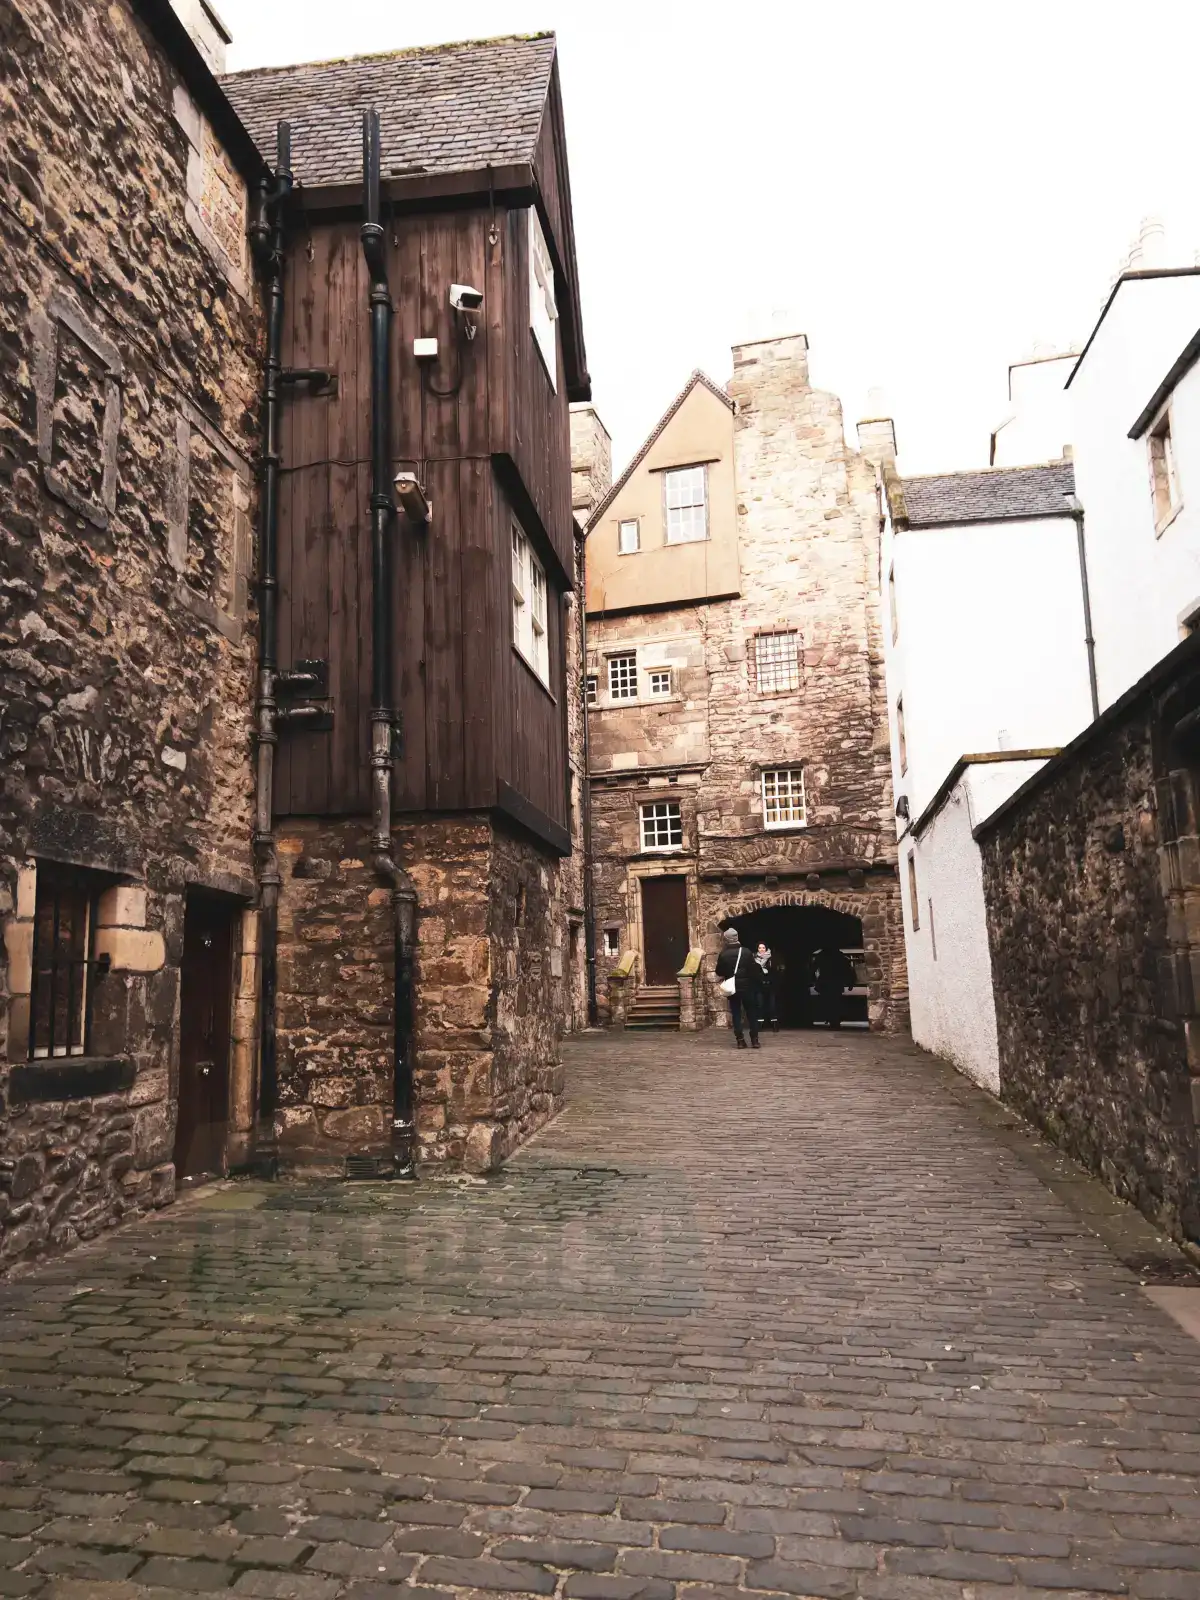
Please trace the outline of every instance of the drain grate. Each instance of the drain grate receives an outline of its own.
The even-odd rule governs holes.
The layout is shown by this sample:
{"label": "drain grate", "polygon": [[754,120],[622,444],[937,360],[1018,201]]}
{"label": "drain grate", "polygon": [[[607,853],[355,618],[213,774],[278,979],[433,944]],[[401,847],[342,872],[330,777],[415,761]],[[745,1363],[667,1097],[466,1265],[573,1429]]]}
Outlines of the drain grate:
{"label": "drain grate", "polygon": [[377,1155],[366,1153],[348,1154],[345,1159],[344,1177],[346,1181],[392,1180],[397,1176],[396,1158],[392,1154]]}

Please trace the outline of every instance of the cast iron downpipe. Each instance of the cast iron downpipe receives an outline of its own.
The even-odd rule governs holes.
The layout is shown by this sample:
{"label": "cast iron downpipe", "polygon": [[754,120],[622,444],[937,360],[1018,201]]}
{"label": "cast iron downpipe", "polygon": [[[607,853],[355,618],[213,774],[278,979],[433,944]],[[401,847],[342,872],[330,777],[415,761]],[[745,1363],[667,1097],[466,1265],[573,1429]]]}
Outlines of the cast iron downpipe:
{"label": "cast iron downpipe", "polygon": [[266,306],[266,349],[263,395],[259,580],[259,650],[256,718],[256,785],[253,841],[259,885],[260,1005],[259,1073],[255,1144],[257,1157],[275,1165],[275,1116],[278,1100],[276,1017],[279,869],[273,833],[273,773],[277,731],[277,548],[280,456],[279,451],[283,322],[284,210],[293,185],[290,125],[282,120],[277,125],[276,173],[260,182],[255,216],[249,230],[251,247],[263,277]]}
{"label": "cast iron downpipe", "polygon": [[595,906],[591,816],[589,710],[587,687],[586,604],[586,529],[578,537],[578,554],[576,563],[578,576],[578,611],[579,619],[581,712],[583,727],[582,820],[584,928],[587,990],[587,1016],[589,1028],[599,1025],[597,996]]}
{"label": "cast iron downpipe", "polygon": [[370,280],[371,411],[372,691],[371,705],[372,847],[374,869],[390,888],[393,917],[394,969],[393,1054],[394,1063],[392,1141],[399,1175],[412,1176],[415,1161],[413,1057],[413,964],[417,894],[411,879],[393,858],[392,801],[395,714],[393,704],[392,541],[395,512],[391,471],[390,336],[392,309],[387,274],[385,232],[380,220],[380,120],[377,110],[363,113],[363,157],[366,218],[361,228],[362,248]]}

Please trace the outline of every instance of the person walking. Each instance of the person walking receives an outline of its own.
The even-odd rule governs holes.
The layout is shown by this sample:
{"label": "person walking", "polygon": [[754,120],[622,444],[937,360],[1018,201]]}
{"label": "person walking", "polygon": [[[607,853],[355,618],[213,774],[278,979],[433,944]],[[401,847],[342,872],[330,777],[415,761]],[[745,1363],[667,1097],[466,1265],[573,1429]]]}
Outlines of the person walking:
{"label": "person walking", "polygon": [[754,960],[758,975],[758,991],[756,1001],[756,1012],[760,1027],[770,1026],[773,1032],[778,1030],[773,960],[771,951],[765,942],[760,941],[755,952]]}
{"label": "person walking", "polygon": [[716,974],[722,992],[728,998],[731,1022],[738,1049],[747,1047],[742,1025],[744,1015],[748,1026],[751,1048],[760,1048],[757,1012],[757,968],[750,951],[742,947],[737,929],[729,926],[723,933],[723,947],[717,957]]}

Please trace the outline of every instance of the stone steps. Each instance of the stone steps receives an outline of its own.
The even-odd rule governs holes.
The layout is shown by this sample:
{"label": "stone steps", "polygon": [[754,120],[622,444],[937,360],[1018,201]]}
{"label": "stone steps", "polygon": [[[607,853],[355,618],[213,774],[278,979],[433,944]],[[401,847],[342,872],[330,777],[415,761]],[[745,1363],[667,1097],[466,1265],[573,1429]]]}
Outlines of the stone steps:
{"label": "stone steps", "polygon": [[664,986],[644,986],[638,990],[631,1005],[625,1027],[637,1031],[678,1031],[680,1024],[680,1000],[677,985]]}

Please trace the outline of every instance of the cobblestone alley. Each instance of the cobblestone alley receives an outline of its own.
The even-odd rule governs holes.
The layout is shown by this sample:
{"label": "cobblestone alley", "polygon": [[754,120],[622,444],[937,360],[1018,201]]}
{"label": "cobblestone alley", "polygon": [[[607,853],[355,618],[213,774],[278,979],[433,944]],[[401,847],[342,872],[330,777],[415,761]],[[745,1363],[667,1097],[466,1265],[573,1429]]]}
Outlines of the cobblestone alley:
{"label": "cobblestone alley", "polygon": [[[1129,1594],[1143,1600],[1197,1600],[1200,1590],[1200,1346],[1144,1296],[1136,1276],[1063,1198],[1092,1192],[984,1097],[907,1043],[865,1036],[779,1035],[758,1054],[733,1052],[724,1034],[586,1038],[569,1048],[567,1112],[497,1178],[486,1182],[315,1186],[223,1185],[0,1287],[0,1593],[56,1600],[130,1600],[211,1592],[305,1600],[502,1591],[579,1600],[707,1600],[742,1592],[883,1600]],[[1113,1237],[1142,1237],[1110,1207]]]}

